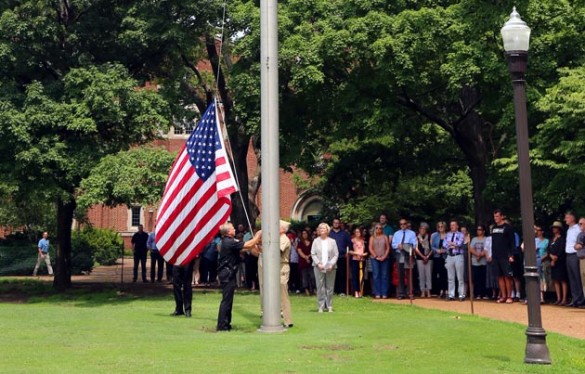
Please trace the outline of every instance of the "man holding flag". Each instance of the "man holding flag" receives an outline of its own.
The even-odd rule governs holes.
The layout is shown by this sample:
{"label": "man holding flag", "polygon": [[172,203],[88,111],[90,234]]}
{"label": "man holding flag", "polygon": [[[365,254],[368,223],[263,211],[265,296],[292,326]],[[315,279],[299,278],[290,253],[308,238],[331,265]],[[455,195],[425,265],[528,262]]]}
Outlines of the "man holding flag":
{"label": "man holding flag", "polygon": [[222,300],[219,309],[217,327],[217,331],[230,331],[232,327],[231,324],[233,299],[236,286],[236,278],[237,270],[241,260],[241,256],[245,251],[254,247],[261,239],[262,233],[260,229],[253,238],[245,242],[234,239],[236,231],[232,223],[227,223],[221,226],[220,231],[222,238],[219,255],[218,272],[218,276],[222,289]]}

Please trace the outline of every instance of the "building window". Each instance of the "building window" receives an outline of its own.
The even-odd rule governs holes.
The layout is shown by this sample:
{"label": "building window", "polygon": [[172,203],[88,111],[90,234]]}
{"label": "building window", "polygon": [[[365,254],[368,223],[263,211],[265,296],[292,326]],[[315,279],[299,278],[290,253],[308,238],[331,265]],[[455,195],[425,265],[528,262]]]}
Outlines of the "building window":
{"label": "building window", "polygon": [[131,226],[136,227],[140,225],[141,223],[141,211],[142,207],[140,206],[133,206],[131,209]]}

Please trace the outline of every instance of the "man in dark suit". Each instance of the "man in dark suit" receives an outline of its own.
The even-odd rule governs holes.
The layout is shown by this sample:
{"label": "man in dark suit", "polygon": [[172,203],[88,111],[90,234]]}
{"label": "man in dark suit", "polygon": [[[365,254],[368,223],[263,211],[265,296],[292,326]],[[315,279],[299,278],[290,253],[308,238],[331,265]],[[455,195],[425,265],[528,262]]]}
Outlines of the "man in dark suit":
{"label": "man in dark suit", "polygon": [[142,278],[143,282],[147,283],[146,270],[146,262],[148,250],[147,249],[148,234],[143,230],[143,225],[139,225],[138,230],[133,236],[131,240],[133,252],[134,261],[133,274],[133,282],[137,282],[138,265],[141,264]]}

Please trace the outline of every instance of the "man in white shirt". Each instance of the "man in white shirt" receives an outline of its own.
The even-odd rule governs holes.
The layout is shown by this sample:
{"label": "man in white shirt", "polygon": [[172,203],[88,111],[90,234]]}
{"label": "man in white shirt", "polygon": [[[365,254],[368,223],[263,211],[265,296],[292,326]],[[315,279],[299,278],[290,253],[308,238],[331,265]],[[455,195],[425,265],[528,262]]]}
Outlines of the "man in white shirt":
{"label": "man in white shirt", "polygon": [[572,297],[572,302],[567,306],[579,307],[585,305],[585,299],[581,279],[579,259],[576,252],[575,246],[577,242],[577,238],[580,232],[579,226],[576,222],[576,215],[570,211],[565,214],[565,222],[568,227],[566,238],[566,244],[565,248],[566,256],[566,263]]}

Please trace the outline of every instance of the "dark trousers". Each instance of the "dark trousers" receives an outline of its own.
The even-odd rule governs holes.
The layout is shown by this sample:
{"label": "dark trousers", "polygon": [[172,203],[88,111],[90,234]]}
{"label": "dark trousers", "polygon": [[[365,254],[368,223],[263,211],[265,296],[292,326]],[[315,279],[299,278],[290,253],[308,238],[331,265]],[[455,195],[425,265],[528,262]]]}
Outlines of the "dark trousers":
{"label": "dark trousers", "polygon": [[258,283],[258,258],[250,254],[246,254],[244,262],[245,268],[245,279],[247,288],[251,289],[253,285],[257,288],[259,288]]}
{"label": "dark trousers", "polygon": [[138,269],[139,263],[141,266],[142,281],[147,282],[146,269],[147,251],[134,251],[133,260],[134,258],[133,275],[133,281],[137,280],[138,273]]}
{"label": "dark trousers", "polygon": [[204,284],[211,283],[215,284],[217,277],[217,262],[202,256],[200,266],[200,283]]}
{"label": "dark trousers", "polygon": [[151,281],[154,282],[155,280],[155,271],[156,269],[157,276],[156,280],[161,281],[162,281],[162,278],[164,266],[164,260],[160,252],[156,251],[151,251],[150,253],[151,257],[150,274]]}
{"label": "dark trousers", "polygon": [[345,255],[344,257],[339,256],[337,263],[337,269],[334,288],[334,292],[338,294],[346,293],[347,268]]}
{"label": "dark trousers", "polygon": [[[398,288],[397,295],[400,297],[405,297],[410,294],[410,287],[411,289],[410,281],[410,273],[411,269],[405,267],[405,263],[397,263],[398,271]],[[404,260],[408,262],[408,258]]]}
{"label": "dark trousers", "polygon": [[234,294],[236,287],[236,272],[223,269],[220,270],[218,275],[222,289],[222,298],[219,309],[217,327],[217,331],[227,331],[231,330],[232,311]]}
{"label": "dark trousers", "polygon": [[355,294],[355,292],[359,292],[361,288],[359,272],[360,262],[362,263],[362,280],[365,276],[366,270],[365,262],[360,261],[351,259],[350,262],[351,278],[352,290]]}
{"label": "dark trousers", "polygon": [[583,287],[581,282],[580,265],[580,260],[575,252],[571,254],[567,254],[566,259],[566,265],[568,274],[569,282],[572,298],[572,303],[576,306],[585,305],[585,298],[583,292]]}
{"label": "dark trousers", "polygon": [[180,314],[191,313],[192,307],[192,283],[194,263],[194,260],[183,267],[173,266],[173,287],[175,302],[176,304],[175,311]]}
{"label": "dark trousers", "polygon": [[172,281],[173,275],[173,266],[169,264],[169,263],[165,261],[166,271],[166,278],[168,282]]}
{"label": "dark trousers", "polygon": [[472,276],[474,292],[474,297],[483,297],[487,296],[486,281],[486,272],[487,266],[483,265],[484,266],[472,266]]}
{"label": "dark trousers", "polygon": [[300,277],[299,264],[297,263],[289,263],[290,267],[290,272],[289,276],[288,289],[291,291],[300,291],[301,287]]}
{"label": "dark trousers", "polygon": [[441,256],[433,258],[434,262],[433,266],[432,279],[433,293],[438,295],[442,291],[446,291],[448,288],[448,284],[447,271],[445,267],[445,259]]}

